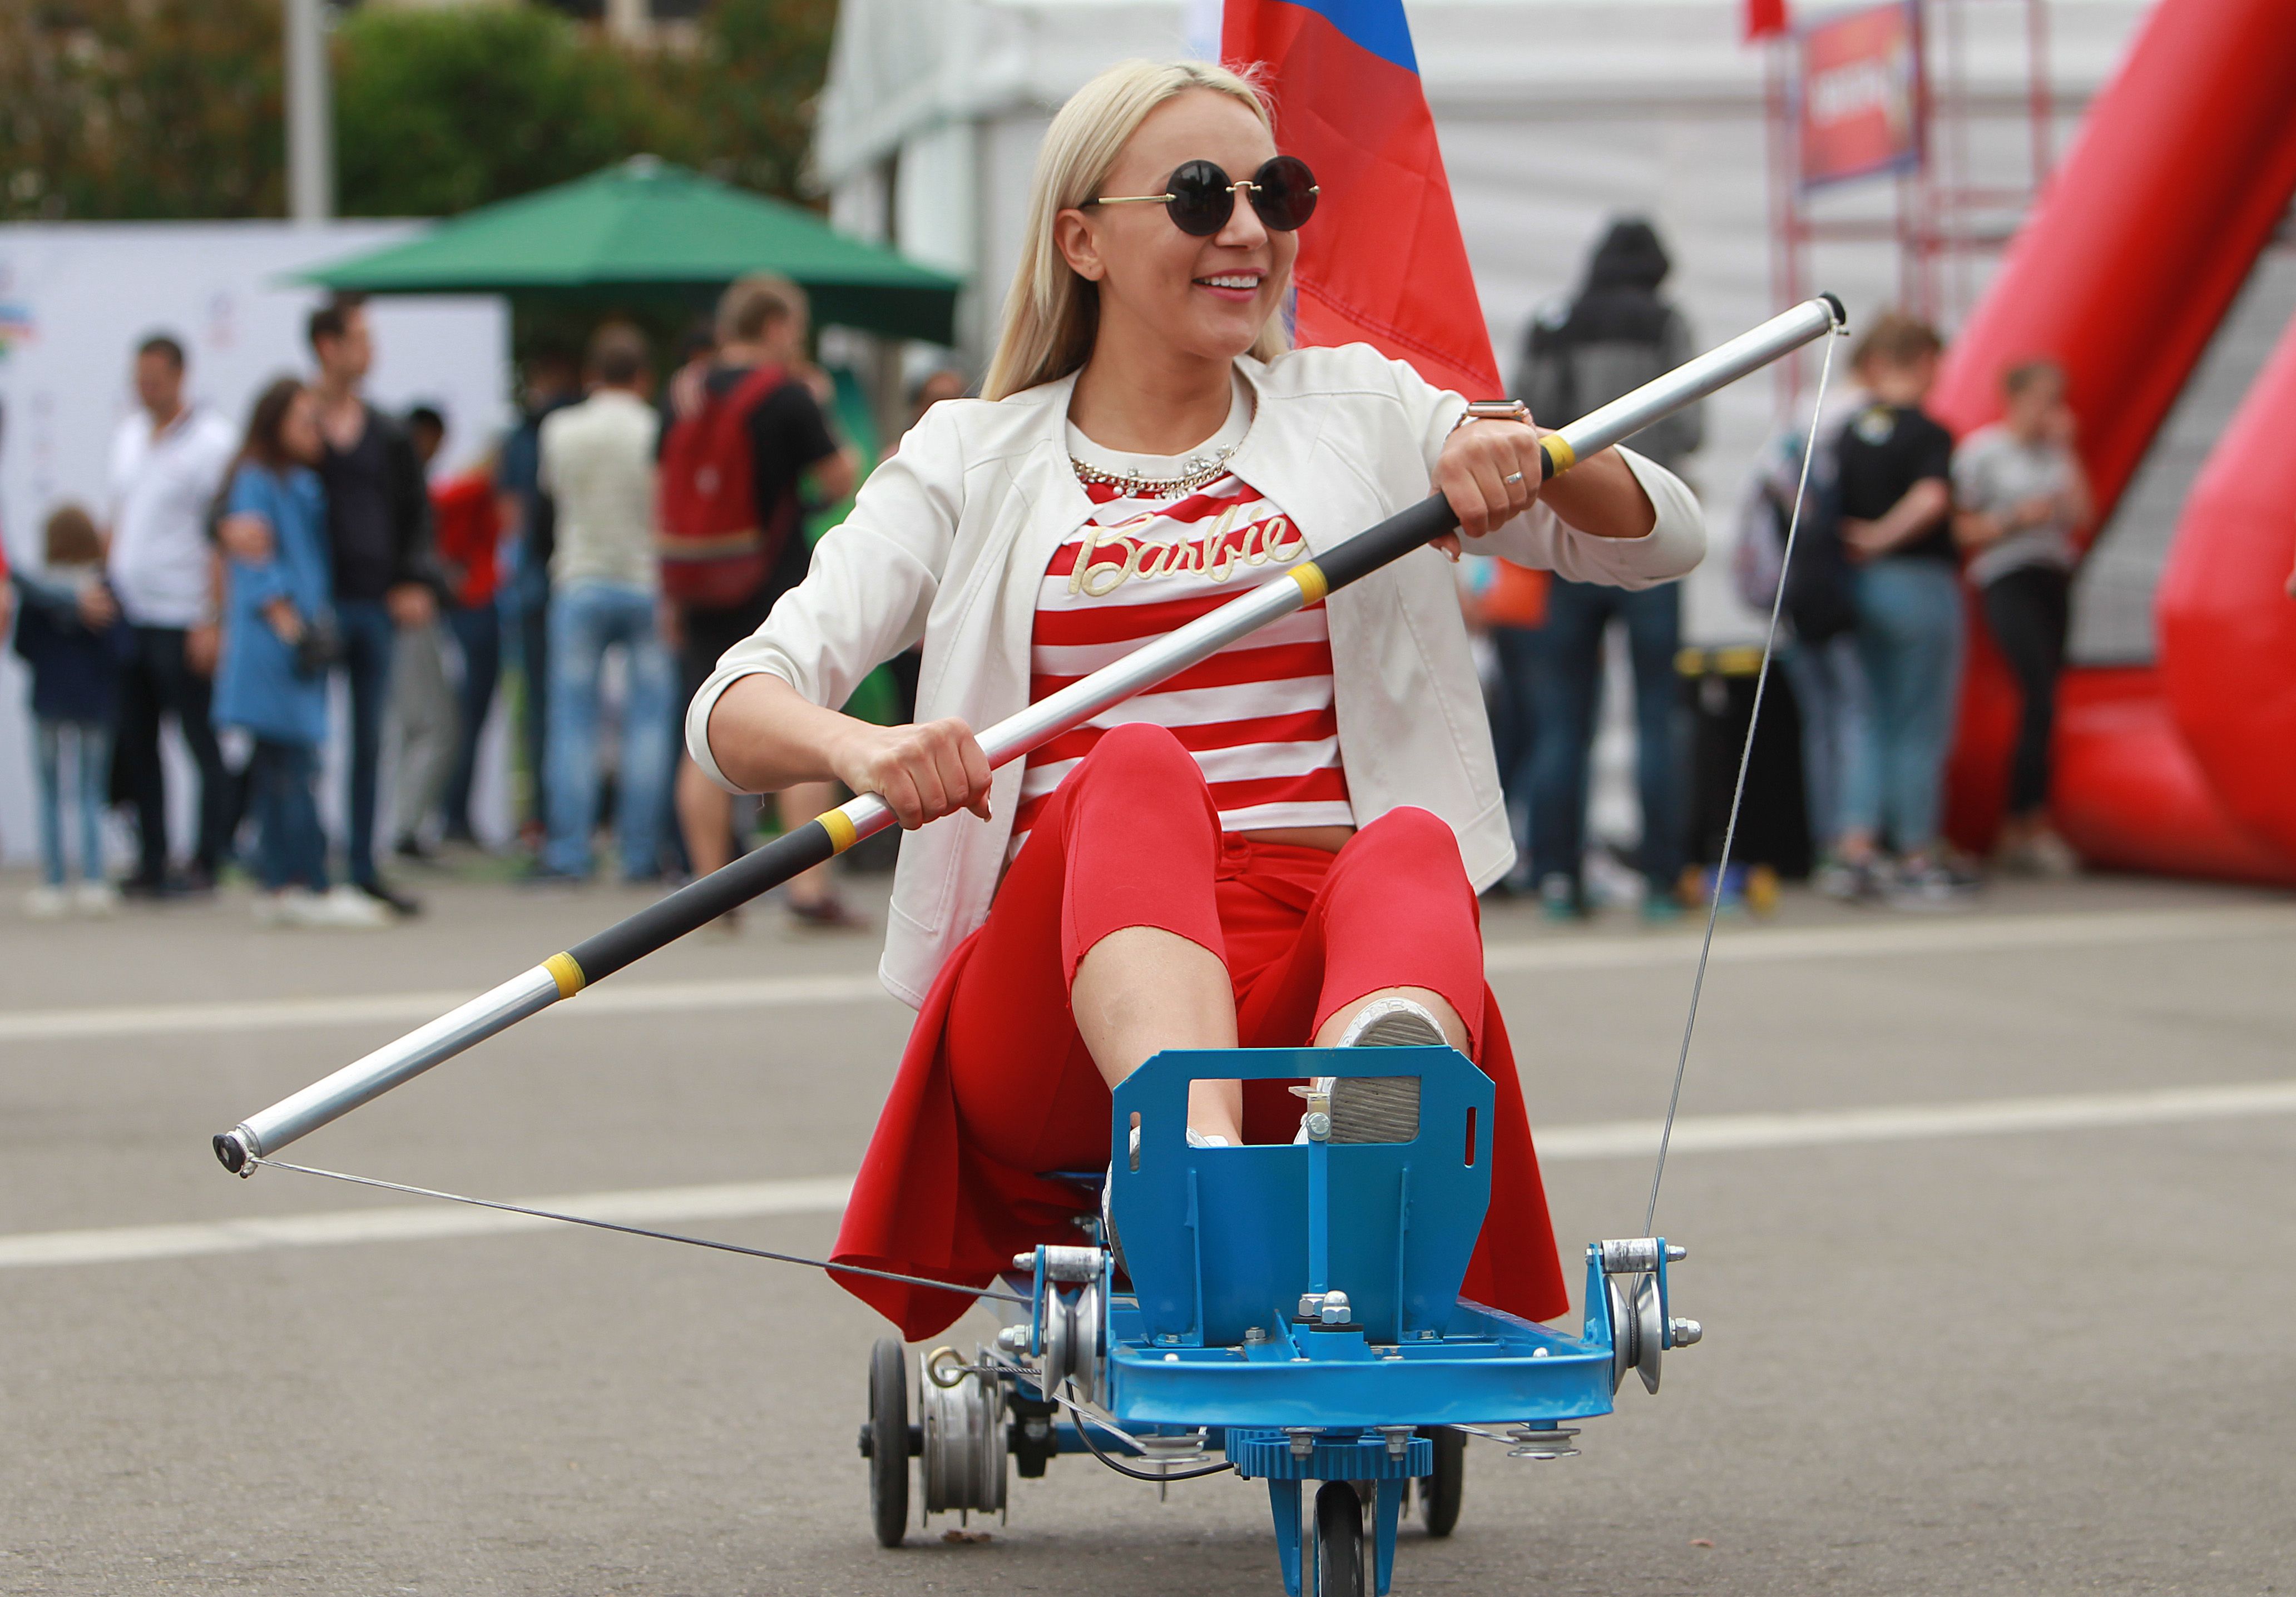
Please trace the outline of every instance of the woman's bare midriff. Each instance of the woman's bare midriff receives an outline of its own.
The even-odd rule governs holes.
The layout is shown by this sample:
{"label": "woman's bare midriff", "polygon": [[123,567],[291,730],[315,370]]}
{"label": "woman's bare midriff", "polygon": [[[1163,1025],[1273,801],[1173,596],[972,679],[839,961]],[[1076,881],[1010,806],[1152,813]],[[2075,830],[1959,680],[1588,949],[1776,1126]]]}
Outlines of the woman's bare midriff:
{"label": "woman's bare midriff", "polygon": [[1352,826],[1326,825],[1321,826],[1259,829],[1239,834],[1259,842],[1304,847],[1337,853],[1355,833]]}

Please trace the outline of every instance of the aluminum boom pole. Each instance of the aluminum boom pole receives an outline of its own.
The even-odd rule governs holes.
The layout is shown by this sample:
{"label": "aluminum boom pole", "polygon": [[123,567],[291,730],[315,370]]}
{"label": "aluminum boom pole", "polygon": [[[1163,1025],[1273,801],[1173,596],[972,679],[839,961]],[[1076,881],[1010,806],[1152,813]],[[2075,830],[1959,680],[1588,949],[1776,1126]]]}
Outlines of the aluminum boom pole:
{"label": "aluminum boom pole", "polygon": [[[645,955],[894,823],[892,810],[875,795],[862,795],[666,897],[264,1110],[212,1141],[217,1156],[228,1171],[252,1174],[251,1159],[271,1156],[313,1130]],[[1288,613],[1314,602],[1456,528],[1456,519],[1439,494],[1290,569],[1287,580],[1272,580],[987,729],[979,739],[991,766],[1001,766]],[[1847,323],[1840,301],[1824,295],[1796,307],[1541,439],[1546,479],[1687,405]]]}

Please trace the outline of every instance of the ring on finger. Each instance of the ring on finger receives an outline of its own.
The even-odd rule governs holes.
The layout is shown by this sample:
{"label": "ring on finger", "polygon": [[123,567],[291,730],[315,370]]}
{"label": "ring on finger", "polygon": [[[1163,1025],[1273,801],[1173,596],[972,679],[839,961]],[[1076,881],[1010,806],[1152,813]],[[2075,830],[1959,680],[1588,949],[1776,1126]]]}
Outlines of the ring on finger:
{"label": "ring on finger", "polygon": [[1524,473],[1519,471],[1503,477],[1502,482],[1509,485],[1519,484],[1524,480]]}

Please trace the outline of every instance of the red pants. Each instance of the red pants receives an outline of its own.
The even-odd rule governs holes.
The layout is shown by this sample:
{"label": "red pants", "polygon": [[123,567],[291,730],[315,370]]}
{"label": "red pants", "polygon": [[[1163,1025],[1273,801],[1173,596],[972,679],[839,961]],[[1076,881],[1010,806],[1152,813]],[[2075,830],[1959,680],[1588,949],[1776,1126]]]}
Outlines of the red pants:
{"label": "red pants", "polygon": [[[1078,962],[1105,935],[1126,927],[1157,926],[1221,956],[1234,984],[1242,1046],[1304,1046],[1335,1010],[1381,987],[1421,987],[1443,995],[1465,1022],[1474,1057],[1498,1085],[1491,1208],[1464,1290],[1466,1296],[1531,1319],[1560,1314],[1568,1306],[1512,1056],[1484,979],[1477,905],[1448,826],[1424,810],[1393,810],[1359,831],[1338,854],[1224,834],[1194,758],[1164,729],[1137,724],[1110,731],[1046,803],[981,927],[953,955],[928,995],[846,1214],[835,1256],[840,1261],[984,1285],[1016,1252],[1043,1241],[1071,1241],[1087,1196],[1044,1173],[1103,1168],[1110,1158],[1111,1094],[1074,1027],[1068,994]],[[837,1278],[918,1339],[939,1331],[967,1306],[962,1297],[856,1277]],[[1247,1084],[1244,1132],[1249,1142],[1290,1141],[1300,1107],[1280,1082]]]}

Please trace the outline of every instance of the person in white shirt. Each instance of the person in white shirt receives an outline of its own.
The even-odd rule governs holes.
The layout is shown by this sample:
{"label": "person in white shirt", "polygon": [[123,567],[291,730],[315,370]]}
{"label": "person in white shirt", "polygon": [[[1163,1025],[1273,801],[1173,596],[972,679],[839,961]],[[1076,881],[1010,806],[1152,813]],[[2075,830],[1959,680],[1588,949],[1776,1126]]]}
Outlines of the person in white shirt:
{"label": "person in white shirt", "polygon": [[[1090,1201],[1043,1173],[1099,1167],[1111,1155],[1111,1088],[1162,1049],[1451,1043],[1487,1069],[1496,1085],[1490,1208],[1464,1295],[1532,1319],[1568,1306],[1507,1035],[1485,983],[1475,890],[1505,874],[1514,855],[1453,574],[1432,549],[1388,563],[993,774],[974,732],[1258,584],[1297,580],[1295,567],[1439,490],[1458,516],[1460,545],[1580,580],[1644,589],[1688,572],[1705,548],[1701,512],[1679,479],[1626,449],[1597,452],[1542,487],[1542,437],[1520,405],[1492,420],[1367,345],[1290,350],[1282,312],[1318,177],[1277,147],[1273,115],[1250,84],[1210,63],[1126,61],[1086,85],[1055,117],[1042,146],[1000,343],[978,399],[936,405],[863,487],[850,517],[816,545],[806,580],[724,659],[688,708],[687,750],[705,773],[751,791],[828,779],[882,797],[905,826],[881,975],[921,1012],[839,1234],[840,1261],[985,1283],[1024,1246],[1073,1240],[1072,1213]],[[1275,1083],[1197,1080],[1187,1101],[1191,1141],[1292,1141],[1300,1106]],[[921,641],[917,725],[877,727],[839,712],[865,671]],[[935,1333],[964,1306],[961,1295],[840,1276],[915,1339]],[[1332,1095],[1330,1136],[1345,1142],[1403,1112],[1345,1079]]]}
{"label": "person in white shirt", "polygon": [[[139,409],[123,421],[113,440],[109,463],[110,524],[108,577],[135,639],[124,682],[114,758],[117,784],[132,795],[139,836],[139,862],[123,890],[144,897],[210,887],[228,840],[232,807],[230,781],[209,719],[211,680],[217,652],[215,561],[208,523],[239,439],[224,416],[184,398],[185,356],[178,340],[157,333],[138,346],[133,369]],[[161,723],[174,717],[201,774],[197,836],[188,874],[170,876],[165,777],[160,754]]]}
{"label": "person in white shirt", "polygon": [[555,546],[551,561],[547,838],[536,875],[542,880],[582,880],[589,875],[601,776],[598,760],[601,672],[607,651],[619,648],[627,657],[627,681],[617,760],[617,833],[624,880],[652,880],[660,873],[674,741],[675,670],[660,627],[653,518],[659,414],[648,401],[649,355],[644,337],[627,324],[610,324],[594,334],[588,356],[594,387],[586,400],[549,414],[540,429],[539,482],[556,503]]}
{"label": "person in white shirt", "polygon": [[1978,430],[1960,442],[1952,461],[1956,539],[1969,556],[1966,577],[1979,591],[1984,618],[2019,685],[2022,706],[1997,859],[2010,871],[2052,877],[2070,876],[2079,869],[2079,857],[2051,827],[2048,814],[2054,704],[2068,635],[2070,584],[2079,556],[2078,537],[2094,517],[2087,476],[2073,446],[2076,426],[2062,369],[2052,361],[2035,358],[2013,366],[2003,377],[2005,413],[2001,422]]}

